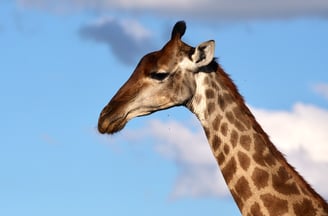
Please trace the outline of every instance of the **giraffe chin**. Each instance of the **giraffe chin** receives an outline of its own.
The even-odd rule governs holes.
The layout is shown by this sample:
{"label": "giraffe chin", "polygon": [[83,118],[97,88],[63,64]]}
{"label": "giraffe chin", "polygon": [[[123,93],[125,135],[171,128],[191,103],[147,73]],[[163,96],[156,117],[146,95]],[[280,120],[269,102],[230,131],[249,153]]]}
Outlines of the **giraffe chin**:
{"label": "giraffe chin", "polygon": [[101,134],[105,134],[105,133],[109,134],[113,134],[117,132],[118,132],[124,128],[127,122],[128,121],[124,118],[120,118],[116,119],[115,120],[111,122],[108,118],[100,118],[98,122],[98,130]]}

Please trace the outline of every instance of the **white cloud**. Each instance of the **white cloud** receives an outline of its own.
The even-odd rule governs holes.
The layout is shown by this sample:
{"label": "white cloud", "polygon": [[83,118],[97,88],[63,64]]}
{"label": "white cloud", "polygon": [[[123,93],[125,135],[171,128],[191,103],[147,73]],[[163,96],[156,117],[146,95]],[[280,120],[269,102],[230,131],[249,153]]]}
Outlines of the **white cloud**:
{"label": "white cloud", "polygon": [[175,198],[178,197],[191,196],[191,197],[224,195],[228,194],[228,190],[223,179],[222,175],[218,170],[218,166],[213,157],[210,149],[202,130],[199,128],[195,130],[186,127],[177,122],[172,121],[164,123],[155,120],[150,122],[151,133],[159,140],[159,144],[156,147],[157,152],[166,158],[175,161],[179,169],[179,173],[171,196]]}
{"label": "white cloud", "polygon": [[328,100],[328,84],[326,83],[322,83],[314,85],[313,90],[317,93],[322,96],[326,99]]}
{"label": "white cloud", "polygon": [[328,12],[328,2],[325,0],[314,0],[310,1],[302,0],[268,0],[270,1],[256,0],[249,1],[241,0],[205,0],[201,1],[197,0],[185,0],[179,1],[171,0],[161,1],[143,0],[139,1],[127,0],[16,0],[20,5],[24,7],[42,8],[43,9],[62,12],[83,10],[104,11],[116,11],[118,10],[132,12],[149,12],[153,14],[160,14],[163,16],[192,17],[207,18],[211,19],[215,18],[222,19],[240,19],[285,18],[290,18],[304,16],[327,16]]}
{"label": "white cloud", "polygon": [[[285,154],[288,160],[309,182],[318,191],[322,194],[328,196],[328,189],[325,181],[328,171],[328,146],[327,142],[328,138],[328,111],[314,106],[297,103],[291,111],[279,111],[259,109],[253,108],[252,110],[260,123],[270,136],[272,141],[276,144],[277,148]],[[127,131],[126,136],[141,139],[144,137],[151,137],[154,141],[156,151],[165,158],[175,162],[179,170],[172,194],[173,197],[179,197],[190,196],[194,197],[205,196],[224,196],[228,194],[228,190],[209,147],[204,134],[200,126],[196,128],[174,121],[164,122],[157,120],[149,121],[149,125],[139,131]]]}
{"label": "white cloud", "polygon": [[150,137],[154,140],[155,146],[155,151],[168,160],[174,161],[178,168],[178,175],[171,196],[174,198],[182,197],[217,196],[224,196],[228,194],[228,190],[221,173],[218,171],[218,167],[212,154],[209,146],[201,128],[199,127],[187,127],[176,121],[164,122],[157,120],[152,120],[145,128],[135,131],[124,131],[123,137],[134,140],[139,140],[145,137]]}
{"label": "white cloud", "polygon": [[272,141],[276,144],[278,148],[285,152],[294,151],[303,148],[308,152],[310,158],[315,161],[328,163],[328,156],[327,158],[328,150],[328,124],[327,126],[328,118],[328,111],[312,105],[307,105],[300,103],[294,105],[291,111],[271,111],[253,108],[253,112],[264,129],[270,136]]}

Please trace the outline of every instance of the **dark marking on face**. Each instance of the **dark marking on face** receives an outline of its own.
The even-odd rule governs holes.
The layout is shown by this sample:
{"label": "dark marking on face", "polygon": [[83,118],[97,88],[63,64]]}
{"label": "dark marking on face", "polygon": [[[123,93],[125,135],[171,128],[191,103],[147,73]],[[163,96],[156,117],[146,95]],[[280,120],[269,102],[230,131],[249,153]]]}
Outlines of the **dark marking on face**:
{"label": "dark marking on face", "polygon": [[178,71],[178,72],[174,74],[174,77],[175,81],[178,81],[182,79],[182,77],[181,73],[182,75],[181,71],[182,70]]}

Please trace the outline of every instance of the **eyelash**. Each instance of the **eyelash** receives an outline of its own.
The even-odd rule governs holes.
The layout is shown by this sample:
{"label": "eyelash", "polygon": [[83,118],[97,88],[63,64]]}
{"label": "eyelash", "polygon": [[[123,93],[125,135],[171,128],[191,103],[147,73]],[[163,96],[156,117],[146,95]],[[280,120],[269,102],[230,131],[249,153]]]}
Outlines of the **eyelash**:
{"label": "eyelash", "polygon": [[153,79],[161,81],[165,79],[167,76],[168,78],[169,73],[167,72],[152,72],[151,74],[150,72],[150,77]]}

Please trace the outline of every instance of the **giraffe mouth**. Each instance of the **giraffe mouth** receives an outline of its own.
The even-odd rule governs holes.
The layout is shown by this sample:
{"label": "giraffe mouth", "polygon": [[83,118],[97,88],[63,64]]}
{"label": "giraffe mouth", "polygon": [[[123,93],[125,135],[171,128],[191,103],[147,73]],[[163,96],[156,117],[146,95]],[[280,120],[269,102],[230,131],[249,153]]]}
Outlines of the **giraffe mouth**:
{"label": "giraffe mouth", "polygon": [[111,119],[109,116],[105,114],[106,115],[100,115],[98,122],[98,131],[103,134],[105,133],[112,134],[113,134],[123,129],[127,122],[125,116],[121,116],[114,118]]}
{"label": "giraffe mouth", "polygon": [[118,132],[123,129],[129,120],[135,117],[140,116],[148,115],[152,112],[147,109],[143,111],[142,111],[138,108],[133,109],[128,111],[128,112],[123,114],[119,114],[113,110],[111,109],[107,110],[106,106],[103,111],[101,113],[98,122],[98,131],[103,134],[105,133],[112,134]]}
{"label": "giraffe mouth", "polygon": [[[124,128],[128,121],[135,117],[148,115],[156,111],[163,110],[157,106],[146,106],[148,107],[139,108],[135,108],[131,110],[124,114],[119,115],[111,110],[108,113],[105,107],[101,113],[98,122],[98,131],[103,134],[107,133],[108,134],[113,134],[117,132],[118,132]],[[166,109],[168,108],[164,108],[162,109]]]}

